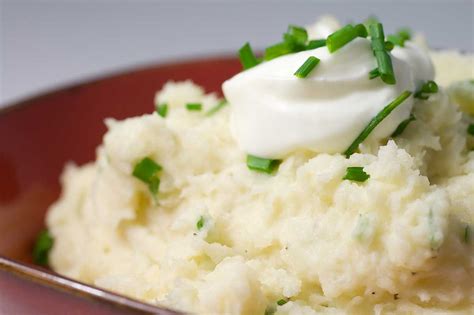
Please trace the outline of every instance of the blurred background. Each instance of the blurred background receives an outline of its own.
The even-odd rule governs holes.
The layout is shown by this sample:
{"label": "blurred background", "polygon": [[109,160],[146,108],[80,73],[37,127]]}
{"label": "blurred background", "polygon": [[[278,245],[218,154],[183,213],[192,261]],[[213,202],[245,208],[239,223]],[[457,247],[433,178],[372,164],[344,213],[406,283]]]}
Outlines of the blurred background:
{"label": "blurred background", "polygon": [[179,59],[221,54],[234,54],[242,44],[249,40],[256,50],[278,41],[288,24],[308,25],[322,14],[332,14],[344,23],[363,20],[370,15],[376,15],[384,24],[388,33],[404,25],[425,34],[431,46],[437,48],[453,48],[473,52],[474,48],[474,0],[366,1],[313,0],[263,1],[246,1],[176,0],[172,1],[118,0],[0,0],[0,106],[61,86],[151,63],[161,63]]}

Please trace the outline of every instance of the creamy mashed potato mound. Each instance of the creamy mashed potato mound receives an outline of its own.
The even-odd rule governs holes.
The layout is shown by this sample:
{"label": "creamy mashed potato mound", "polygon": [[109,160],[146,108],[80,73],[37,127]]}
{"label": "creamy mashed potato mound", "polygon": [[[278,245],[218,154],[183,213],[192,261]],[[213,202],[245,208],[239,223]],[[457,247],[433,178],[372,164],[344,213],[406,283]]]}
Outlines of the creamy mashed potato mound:
{"label": "creamy mashed potato mound", "polygon": [[[56,242],[49,257],[52,268],[61,274],[150,303],[202,314],[472,314],[474,310],[474,249],[473,245],[474,197],[474,139],[466,131],[473,118],[462,113],[443,88],[454,81],[474,77],[473,57],[450,52],[431,53],[436,69],[436,81],[443,86],[426,101],[416,101],[413,108],[416,118],[401,136],[375,143],[365,143],[348,160],[342,154],[320,154],[299,150],[284,158],[276,173],[271,175],[250,171],[245,163],[246,154],[239,149],[229,130],[230,104],[211,116],[185,109],[186,102],[202,102],[205,111],[218,103],[218,98],[189,81],[167,83],[157,95],[157,102],[169,104],[168,115],[165,119],[154,113],[119,121],[106,119],[108,130],[97,152],[97,161],[83,166],[68,164],[62,177],[63,193],[48,213],[47,225]],[[146,185],[131,175],[134,167],[144,157],[150,157],[162,166],[160,191],[155,201]],[[362,183],[342,179],[348,166],[362,166],[371,178]],[[197,223],[202,217],[203,228],[197,229]],[[289,301],[283,305],[276,304],[281,298]]]}

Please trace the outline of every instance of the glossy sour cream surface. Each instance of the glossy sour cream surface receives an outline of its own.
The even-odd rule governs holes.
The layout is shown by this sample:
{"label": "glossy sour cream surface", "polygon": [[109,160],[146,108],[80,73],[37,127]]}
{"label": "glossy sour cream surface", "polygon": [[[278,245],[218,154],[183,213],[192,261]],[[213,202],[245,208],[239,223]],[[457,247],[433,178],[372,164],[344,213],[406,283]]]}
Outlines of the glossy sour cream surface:
{"label": "glossy sour cream surface", "polygon": [[[255,67],[242,72],[225,82],[222,87],[225,96],[231,106],[231,130],[239,145],[246,153],[266,158],[281,158],[298,149],[304,149],[316,152],[335,153],[343,153],[374,116],[405,90],[414,91],[426,81],[434,79],[434,70],[428,55],[410,42],[406,42],[404,48],[396,47],[391,53],[393,66],[397,82],[394,86],[386,84],[379,78],[369,80],[368,73],[376,67],[376,60],[372,52],[370,39],[357,38],[332,54],[324,47],[283,56],[260,64]],[[367,139],[376,141],[390,136],[399,124],[410,115],[414,100],[411,96],[378,125]],[[306,60],[310,55],[321,59],[318,65],[305,79],[295,78],[294,73]]]}

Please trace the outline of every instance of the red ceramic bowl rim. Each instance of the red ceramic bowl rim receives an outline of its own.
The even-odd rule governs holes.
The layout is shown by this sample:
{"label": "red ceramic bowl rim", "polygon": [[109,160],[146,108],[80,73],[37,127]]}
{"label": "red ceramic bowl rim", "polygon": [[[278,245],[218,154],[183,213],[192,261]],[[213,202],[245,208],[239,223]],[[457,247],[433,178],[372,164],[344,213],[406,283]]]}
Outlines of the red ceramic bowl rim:
{"label": "red ceramic bowl rim", "polygon": [[90,286],[81,282],[70,279],[48,271],[49,270],[42,269],[1,256],[0,257],[0,270],[7,272],[7,273],[50,288],[66,292],[75,296],[97,301],[101,303],[111,304],[117,307],[147,314],[172,315],[178,315],[183,314],[163,307],[156,307],[152,305],[143,303],[121,295],[105,290]]}

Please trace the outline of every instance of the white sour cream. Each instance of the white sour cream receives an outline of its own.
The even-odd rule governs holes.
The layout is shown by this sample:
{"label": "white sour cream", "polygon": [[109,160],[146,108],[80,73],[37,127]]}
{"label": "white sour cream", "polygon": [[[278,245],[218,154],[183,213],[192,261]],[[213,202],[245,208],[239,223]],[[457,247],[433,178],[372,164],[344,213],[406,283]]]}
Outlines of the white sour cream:
{"label": "white sour cream", "polygon": [[[415,91],[423,82],[434,78],[433,66],[427,54],[410,43],[406,43],[405,48],[395,48],[392,52],[392,62],[397,82],[393,85],[387,85],[378,78],[369,81],[368,73],[377,66],[369,39],[357,38],[331,55],[325,47],[283,56],[261,64],[253,68],[240,73],[225,82],[222,87],[225,97],[231,105],[231,126],[232,132],[242,150],[250,154],[267,158],[281,158],[298,149],[304,149],[316,152],[341,153],[346,149],[374,116],[405,90]],[[388,137],[411,112],[413,101],[411,96],[374,129],[369,138],[375,141]],[[321,60],[317,67],[303,80],[292,75],[305,61],[309,56],[315,56]]]}

